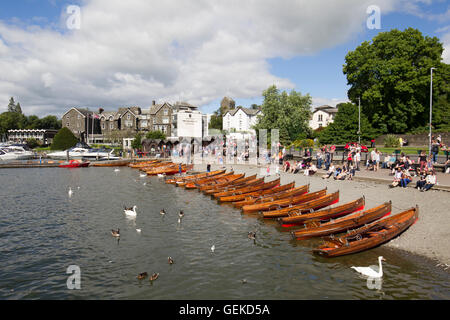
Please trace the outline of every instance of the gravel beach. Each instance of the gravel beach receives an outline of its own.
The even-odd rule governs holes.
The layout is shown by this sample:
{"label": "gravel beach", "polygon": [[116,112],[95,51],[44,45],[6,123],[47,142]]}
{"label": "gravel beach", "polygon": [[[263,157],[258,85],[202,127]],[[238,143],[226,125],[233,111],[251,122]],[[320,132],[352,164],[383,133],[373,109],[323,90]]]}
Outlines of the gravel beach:
{"label": "gravel beach", "polygon": [[[364,195],[366,200],[366,209],[373,207],[390,200],[392,201],[392,214],[398,213],[415,206],[419,205],[419,220],[402,234],[384,245],[404,250],[436,260],[444,264],[450,264],[450,249],[448,245],[450,241],[450,216],[449,212],[450,204],[450,192],[433,190],[421,192],[413,188],[388,188],[387,183],[364,181],[336,181],[332,179],[325,180],[321,178],[322,173],[320,169],[317,174],[312,176],[305,176],[301,173],[293,174],[280,172],[281,184],[286,184],[295,180],[297,186],[309,183],[311,192],[327,187],[329,193],[339,190],[340,194],[339,204],[346,203]],[[266,175],[266,168],[253,165],[228,164],[224,167],[232,169],[237,173]],[[206,164],[198,164],[193,168],[197,171],[206,171]],[[211,164],[211,170],[217,170],[225,165]],[[274,171],[272,170],[272,175],[266,178],[266,182],[274,179]]]}

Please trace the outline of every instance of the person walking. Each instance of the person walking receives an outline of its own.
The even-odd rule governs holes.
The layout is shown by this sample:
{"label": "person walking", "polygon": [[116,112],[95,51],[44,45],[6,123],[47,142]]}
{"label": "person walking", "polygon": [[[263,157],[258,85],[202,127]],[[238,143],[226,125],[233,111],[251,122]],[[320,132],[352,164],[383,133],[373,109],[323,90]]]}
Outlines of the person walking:
{"label": "person walking", "polygon": [[360,171],[360,167],[361,155],[360,151],[357,151],[354,157],[355,164],[356,166],[355,170],[358,171]]}

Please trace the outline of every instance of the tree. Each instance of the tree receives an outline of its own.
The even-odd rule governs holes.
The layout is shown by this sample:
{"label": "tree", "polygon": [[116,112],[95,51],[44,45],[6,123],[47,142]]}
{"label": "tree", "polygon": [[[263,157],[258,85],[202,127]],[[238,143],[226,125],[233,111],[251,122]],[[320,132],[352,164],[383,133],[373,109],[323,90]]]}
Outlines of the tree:
{"label": "tree", "polygon": [[39,129],[60,129],[62,125],[61,120],[58,120],[56,116],[50,115],[49,115],[45,117],[41,119],[40,119],[39,123],[40,127]]}
{"label": "tree", "polygon": [[209,129],[213,129],[222,130],[223,122],[223,115],[220,114],[220,109],[218,110],[216,110],[211,117],[210,120],[208,127]]}
{"label": "tree", "polygon": [[159,139],[163,140],[166,139],[166,134],[160,131],[150,131],[146,134],[146,138],[149,139]]}
{"label": "tree", "polygon": [[450,89],[449,84],[450,76],[449,65],[441,62],[442,58],[443,46],[437,37],[424,37],[420,31],[411,27],[403,31],[395,29],[388,32],[383,32],[374,37],[372,42],[365,41],[353,51],[349,52],[345,58],[346,63],[343,67],[343,72],[346,76],[349,86],[348,97],[353,103],[357,103],[360,96],[362,111],[368,118],[373,127],[383,133],[402,133],[412,129],[426,125],[429,120],[428,112],[429,108],[430,68],[435,66],[436,70],[433,81],[434,124],[444,125],[449,122],[448,113],[450,106],[449,96]]}
{"label": "tree", "polygon": [[134,139],[131,143],[131,147],[134,149],[138,149],[138,150],[142,149],[142,135],[141,133],[137,133],[134,138]]}
{"label": "tree", "polygon": [[310,131],[308,123],[311,113],[312,98],[308,94],[304,96],[294,90],[289,93],[284,91],[280,93],[274,84],[263,92],[264,101],[261,106],[262,114],[258,116],[258,122],[253,128],[257,130],[262,129],[279,129],[279,134],[280,142],[285,145],[289,145],[293,141],[297,139],[299,135],[307,133],[308,136]]}
{"label": "tree", "polygon": [[16,105],[15,101],[13,97],[11,97],[9,101],[8,107],[7,108],[8,112],[15,112],[16,110]]}
{"label": "tree", "polygon": [[71,130],[66,127],[61,128],[54,137],[53,141],[50,147],[51,150],[65,150],[70,148],[74,146],[78,143],[78,140],[72,132]]}
{"label": "tree", "polygon": [[[358,141],[358,106],[351,103],[342,103],[337,105],[338,111],[336,114],[334,121],[318,133],[318,138],[321,144],[344,144],[348,142],[354,142]],[[361,113],[361,141],[369,140],[373,138],[376,133],[370,124],[365,114]]]}

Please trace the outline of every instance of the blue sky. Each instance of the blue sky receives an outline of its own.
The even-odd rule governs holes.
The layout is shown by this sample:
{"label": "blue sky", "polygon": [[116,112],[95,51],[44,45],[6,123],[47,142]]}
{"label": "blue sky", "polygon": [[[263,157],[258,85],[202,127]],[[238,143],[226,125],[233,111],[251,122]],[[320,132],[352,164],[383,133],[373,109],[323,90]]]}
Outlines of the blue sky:
{"label": "blue sky", "polygon": [[[346,52],[353,50],[363,41],[370,40],[378,33],[396,28],[402,30],[408,27],[417,28],[425,35],[448,39],[450,33],[449,2],[440,0],[415,0],[410,3],[397,0],[403,3],[400,10],[391,10],[387,13],[381,12],[381,30],[371,30],[365,27],[365,20],[360,18],[360,26],[345,40],[332,45],[322,44],[311,53],[306,54],[297,49],[298,54],[288,54],[289,58],[269,54],[255,59],[256,63],[253,72],[265,64],[267,68],[263,74],[254,73],[261,83],[245,90],[239,90],[228,85],[233,78],[222,84],[218,83],[217,87],[209,88],[210,80],[203,82],[197,79],[203,74],[196,75],[184,82],[200,81],[197,86],[174,85],[169,91],[168,83],[160,80],[151,67],[147,65],[148,61],[142,66],[142,70],[149,70],[147,74],[126,70],[121,66],[119,71],[112,76],[105,71],[105,83],[114,83],[118,81],[125,81],[124,85],[129,91],[118,91],[117,86],[105,87],[101,86],[91,92],[103,92],[103,97],[97,97],[87,94],[78,100],[74,98],[68,99],[57,93],[63,91],[57,87],[58,79],[54,72],[46,72],[45,66],[40,70],[39,79],[43,81],[48,91],[35,90],[36,81],[29,85],[21,83],[8,83],[8,79],[0,79],[0,104],[4,106],[6,97],[16,96],[26,112],[41,114],[48,113],[60,113],[71,104],[79,104],[94,108],[98,105],[116,107],[121,103],[126,103],[125,96],[139,96],[135,101],[130,100],[130,105],[149,102],[153,99],[182,97],[201,106],[204,112],[213,112],[218,106],[223,96],[227,93],[236,101],[237,105],[249,106],[253,103],[262,103],[261,90],[280,79],[280,88],[284,84],[304,94],[308,93],[313,97],[315,105],[346,100],[348,87],[346,79],[342,72]],[[17,28],[23,31],[21,41],[34,31],[28,31],[30,26],[38,26],[42,28],[38,34],[45,34],[44,30],[52,30],[55,40],[59,42],[59,35],[67,33],[62,26],[62,15],[67,5],[78,4],[83,10],[85,4],[91,4],[85,9],[97,14],[94,4],[103,0],[85,1],[31,0],[7,1],[0,2],[0,21],[6,28]],[[205,47],[209,40],[199,40],[200,46],[191,48],[193,64],[188,58],[177,60],[184,69],[197,70],[201,64],[193,53]],[[24,52],[31,53],[30,58],[40,59],[42,52],[33,57],[34,50],[39,46],[35,43],[33,48],[17,54],[18,58],[24,56]],[[6,47],[15,39],[9,38],[0,31],[0,38]],[[161,75],[161,79],[168,79],[179,71],[174,70]],[[150,98],[138,91],[145,91],[147,87],[149,92],[154,90],[156,97]],[[24,60],[17,58],[17,66],[24,66]],[[122,101],[108,99],[112,96],[123,97]],[[202,93],[196,94],[194,88],[202,87]],[[83,39],[89,38],[89,33],[84,30]],[[23,45],[11,49],[15,54]],[[89,84],[95,83],[99,79],[89,79]],[[203,36],[206,30],[200,30],[198,37]],[[7,57],[0,54],[0,63]],[[329,33],[336,32],[330,24]],[[31,75],[36,76],[35,69],[29,71]],[[207,65],[209,71],[215,65]],[[78,87],[83,78],[75,83]],[[383,0],[387,2],[397,2],[394,0]],[[115,7],[111,4],[107,10]],[[227,30],[231,35],[234,30]],[[48,33],[44,39],[48,40]],[[223,91],[219,87],[226,87]]]}

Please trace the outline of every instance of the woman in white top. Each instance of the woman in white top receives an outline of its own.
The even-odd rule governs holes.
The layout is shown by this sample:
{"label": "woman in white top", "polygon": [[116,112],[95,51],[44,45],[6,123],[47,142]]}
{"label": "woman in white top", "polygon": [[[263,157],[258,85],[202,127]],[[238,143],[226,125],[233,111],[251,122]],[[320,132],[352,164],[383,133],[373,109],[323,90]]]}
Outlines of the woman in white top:
{"label": "woman in white top", "polygon": [[427,175],[426,179],[426,183],[424,186],[421,190],[422,191],[427,191],[433,187],[436,183],[437,182],[437,178],[434,171],[432,171]]}

